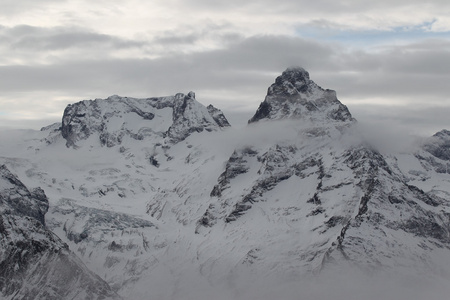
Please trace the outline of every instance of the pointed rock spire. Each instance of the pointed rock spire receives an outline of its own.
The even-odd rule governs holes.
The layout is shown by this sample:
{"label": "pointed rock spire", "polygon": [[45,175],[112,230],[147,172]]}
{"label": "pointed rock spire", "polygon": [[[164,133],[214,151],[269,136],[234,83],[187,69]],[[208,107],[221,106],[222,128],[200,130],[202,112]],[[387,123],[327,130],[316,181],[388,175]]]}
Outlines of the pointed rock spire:
{"label": "pointed rock spire", "polygon": [[337,99],[335,91],[322,88],[309,78],[309,74],[306,70],[300,67],[292,67],[285,70],[282,75],[277,77],[274,83],[269,87],[266,98],[260,105],[256,113],[248,122],[251,123],[266,119],[270,120],[291,119],[308,119],[312,121],[320,120],[341,121],[354,121],[348,109]]}

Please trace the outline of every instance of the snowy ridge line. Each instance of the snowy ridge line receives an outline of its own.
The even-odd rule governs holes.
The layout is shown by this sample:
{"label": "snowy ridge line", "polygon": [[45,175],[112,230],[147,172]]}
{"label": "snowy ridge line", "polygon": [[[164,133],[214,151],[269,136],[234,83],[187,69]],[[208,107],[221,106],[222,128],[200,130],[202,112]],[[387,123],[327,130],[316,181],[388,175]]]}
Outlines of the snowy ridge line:
{"label": "snowy ridge line", "polygon": [[64,113],[60,130],[62,137],[67,140],[66,146],[76,148],[79,141],[86,140],[93,134],[99,134],[100,145],[110,147],[122,144],[124,138],[128,137],[137,140],[161,138],[166,142],[175,143],[184,139],[192,132],[211,131],[230,126],[223,113],[212,105],[205,107],[195,100],[195,93],[190,92],[186,95],[179,93],[174,96],[154,98],[145,98],[141,99],[125,97],[115,95],[105,99],[86,100],[67,106]]}

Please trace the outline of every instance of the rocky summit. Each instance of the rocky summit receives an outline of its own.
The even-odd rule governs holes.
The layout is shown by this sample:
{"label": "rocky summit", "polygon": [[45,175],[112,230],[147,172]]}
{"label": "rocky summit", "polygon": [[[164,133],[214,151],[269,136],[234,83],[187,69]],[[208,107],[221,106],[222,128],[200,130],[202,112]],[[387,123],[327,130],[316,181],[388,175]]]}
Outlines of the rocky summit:
{"label": "rocky summit", "polygon": [[192,132],[211,131],[230,126],[222,112],[211,105],[207,108],[195,100],[195,93],[190,92],[186,95],[181,93],[168,97],[140,99],[126,97],[112,96],[106,99],[86,100],[67,106],[62,119],[61,134],[65,140],[68,147],[76,147],[78,141],[86,140],[94,134],[101,144],[110,147],[121,144],[124,139],[133,139],[138,140],[164,138],[171,143],[183,140]]}
{"label": "rocky summit", "polygon": [[296,67],[285,70],[268,89],[268,93],[246,128],[234,130],[220,109],[198,103],[193,92],[173,96],[141,99],[113,96],[106,99],[85,100],[68,106],[64,112],[61,123],[48,126],[39,131],[22,131],[13,133],[22,137],[18,140],[4,134],[0,146],[0,210],[1,258],[0,278],[1,298],[10,299],[60,299],[298,299],[378,299],[444,299],[450,277],[450,181],[449,131],[443,130],[410,146],[407,151],[384,150],[367,137],[347,108],[337,99],[336,92],[319,87],[304,69]]}
{"label": "rocky summit", "polygon": [[302,68],[298,67],[294,68],[289,68],[281,74],[268,89],[267,95],[265,99],[260,105],[254,116],[248,121],[251,123],[268,119],[274,120],[287,119],[299,119],[301,118],[316,121],[320,120],[328,122],[333,121],[352,121],[353,119],[348,109],[337,99],[335,91],[322,88],[310,79],[308,72]]}

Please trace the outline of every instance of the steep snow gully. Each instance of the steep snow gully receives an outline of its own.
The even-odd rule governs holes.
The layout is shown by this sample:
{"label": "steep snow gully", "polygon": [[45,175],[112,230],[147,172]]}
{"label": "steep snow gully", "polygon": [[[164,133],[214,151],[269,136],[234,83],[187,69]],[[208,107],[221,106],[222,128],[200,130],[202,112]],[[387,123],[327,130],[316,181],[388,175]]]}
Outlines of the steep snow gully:
{"label": "steep snow gully", "polygon": [[39,131],[1,132],[0,150],[0,299],[389,299],[444,299],[449,292],[450,261],[450,131],[443,130],[412,145],[408,151],[387,151],[370,141],[345,105],[338,100],[335,92],[318,86],[304,69],[296,67],[285,70],[268,89],[267,95],[244,130],[233,130],[222,112],[211,105],[205,107],[196,100],[193,92],[165,97],[140,99],[116,96],[105,99],[86,100],[66,106],[61,123],[48,126]]}

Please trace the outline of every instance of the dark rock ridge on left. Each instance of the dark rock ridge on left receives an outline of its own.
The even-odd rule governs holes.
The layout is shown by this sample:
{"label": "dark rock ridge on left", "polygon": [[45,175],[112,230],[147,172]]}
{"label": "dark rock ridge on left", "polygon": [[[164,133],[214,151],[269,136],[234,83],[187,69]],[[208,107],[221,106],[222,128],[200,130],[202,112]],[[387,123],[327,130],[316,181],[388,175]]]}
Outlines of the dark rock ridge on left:
{"label": "dark rock ridge on left", "polygon": [[66,141],[67,147],[77,147],[79,141],[86,140],[97,133],[102,146],[112,147],[120,144],[127,138],[138,140],[153,138],[164,140],[169,143],[176,143],[183,140],[193,132],[214,131],[230,125],[222,112],[210,104],[207,108],[195,99],[195,93],[189,91],[187,95],[179,93],[174,96],[140,99],[127,97],[113,96],[106,99],[85,100],[77,103],[68,105],[65,109],[60,130],[63,137]]}
{"label": "dark rock ridge on left", "polygon": [[14,175],[10,172],[6,166],[2,165],[0,170],[0,298],[6,299],[121,299],[104,280],[87,269],[85,265],[79,260],[57,236],[47,229],[44,218],[49,206],[47,197],[42,189],[38,188],[30,190]]}

